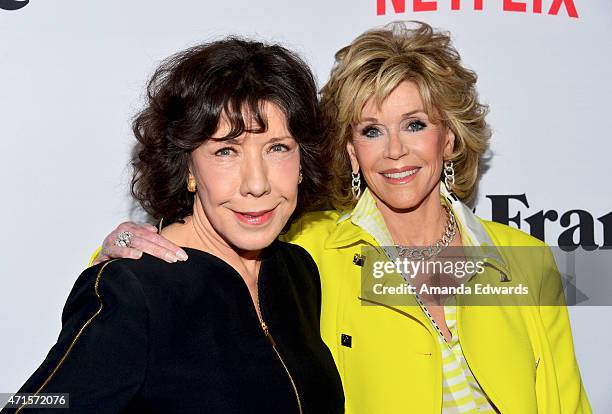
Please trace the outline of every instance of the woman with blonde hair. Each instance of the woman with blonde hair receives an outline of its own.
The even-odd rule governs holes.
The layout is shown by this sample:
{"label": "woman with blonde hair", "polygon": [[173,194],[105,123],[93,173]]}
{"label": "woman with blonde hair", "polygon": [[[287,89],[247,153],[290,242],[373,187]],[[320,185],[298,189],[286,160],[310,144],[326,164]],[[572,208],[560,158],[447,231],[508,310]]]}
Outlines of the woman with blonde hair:
{"label": "woman with blonde hair", "polygon": [[[313,257],[321,273],[322,293],[321,335],[331,350],[343,381],[348,413],[459,413],[470,412],[533,413],[590,413],[590,409],[574,354],[569,320],[559,276],[551,252],[542,242],[518,230],[478,218],[466,204],[474,197],[481,160],[488,146],[490,131],[486,121],[487,107],[478,101],[475,72],[465,68],[447,33],[434,30],[427,23],[397,23],[367,31],[337,53],[330,79],[321,91],[321,105],[326,121],[326,146],[331,200],[336,210],[306,213],[283,238],[304,247]],[[128,223],[119,226],[106,240],[98,260],[144,252],[171,257],[177,250],[143,227]],[[423,264],[434,262],[450,252],[457,252],[451,263],[469,258],[473,251],[483,264],[462,280],[421,270],[412,273],[398,266],[377,283],[378,275],[371,277],[381,261]],[[529,293],[510,297],[452,294],[452,288],[475,288],[478,284],[517,293],[527,285]],[[122,230],[137,234],[130,248],[115,246],[113,242]],[[389,287],[409,287],[400,297]],[[435,294],[421,288],[429,285],[438,289]]]}

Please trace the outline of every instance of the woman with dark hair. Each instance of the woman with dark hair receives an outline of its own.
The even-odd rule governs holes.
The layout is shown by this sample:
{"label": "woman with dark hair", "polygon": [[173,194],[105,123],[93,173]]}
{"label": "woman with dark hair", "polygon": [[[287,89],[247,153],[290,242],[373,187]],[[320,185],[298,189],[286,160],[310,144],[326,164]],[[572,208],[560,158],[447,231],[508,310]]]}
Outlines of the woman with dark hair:
{"label": "woman with dark hair", "polygon": [[[300,58],[281,46],[231,38],[187,49],[163,62],[148,85],[148,104],[134,121],[133,129],[139,144],[134,160],[133,195],[151,215],[165,224],[160,234],[181,247],[180,253],[191,258],[174,265],[148,255],[137,261],[111,260],[87,269],[78,279],[63,310],[61,334],[43,363],[21,389],[20,393],[69,393],[70,411],[91,413],[146,412],[271,413],[343,413],[343,395],[340,379],[330,352],[319,335],[321,294],[318,268],[303,248],[275,240],[297,209],[309,207],[321,183],[317,159],[320,136],[316,88],[310,70]],[[134,236],[125,231],[116,244],[128,244]]]}

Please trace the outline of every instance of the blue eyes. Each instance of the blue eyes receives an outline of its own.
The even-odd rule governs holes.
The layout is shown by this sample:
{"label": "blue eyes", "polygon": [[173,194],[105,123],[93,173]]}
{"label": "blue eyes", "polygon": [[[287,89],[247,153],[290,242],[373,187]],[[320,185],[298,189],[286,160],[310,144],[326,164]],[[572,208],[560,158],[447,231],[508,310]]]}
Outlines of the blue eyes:
{"label": "blue eyes", "polygon": [[[228,157],[232,155],[237,152],[235,148],[231,147],[225,147],[220,149],[215,152],[215,156],[224,157]],[[289,151],[291,149],[287,145],[283,144],[273,144],[268,150],[268,152],[276,153]]]}
{"label": "blue eyes", "polygon": [[[370,139],[379,137],[383,134],[378,127],[372,126],[366,126],[362,131],[363,136]],[[414,133],[414,132],[418,132],[426,128],[426,124],[424,122],[416,120],[418,121],[413,121],[408,124],[405,128],[406,131]]]}
{"label": "blue eyes", "polygon": [[218,156],[225,157],[230,156],[233,151],[234,151],[232,148],[228,147],[220,149],[214,153]]}
{"label": "blue eyes", "polygon": [[407,129],[411,132],[417,132],[423,130],[426,126],[424,122],[420,121],[414,121],[409,124]]}
{"label": "blue eyes", "polygon": [[288,151],[289,149],[289,147],[283,144],[274,144],[270,149],[271,152],[281,152]]}
{"label": "blue eyes", "polygon": [[375,138],[379,136],[380,136],[380,131],[378,128],[372,127],[367,127],[362,131],[362,135],[368,138]]}

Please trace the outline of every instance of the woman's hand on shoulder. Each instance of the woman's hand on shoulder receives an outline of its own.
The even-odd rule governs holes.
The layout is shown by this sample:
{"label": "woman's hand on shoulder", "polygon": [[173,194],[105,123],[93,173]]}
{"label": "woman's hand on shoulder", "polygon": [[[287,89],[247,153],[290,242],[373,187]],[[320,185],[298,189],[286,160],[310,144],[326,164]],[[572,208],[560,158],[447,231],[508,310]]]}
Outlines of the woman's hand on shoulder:
{"label": "woman's hand on shoulder", "polygon": [[[158,234],[155,226],[148,224],[136,224],[132,222],[124,222],[116,228],[104,239],[101,250],[97,257],[93,260],[92,265],[114,258],[125,258],[138,259],[142,256],[143,252],[164,260],[170,263],[174,263],[178,261],[185,261],[188,257],[185,251],[170,241]],[[119,236],[122,232],[127,232],[131,233],[129,247],[122,247],[115,244]]]}

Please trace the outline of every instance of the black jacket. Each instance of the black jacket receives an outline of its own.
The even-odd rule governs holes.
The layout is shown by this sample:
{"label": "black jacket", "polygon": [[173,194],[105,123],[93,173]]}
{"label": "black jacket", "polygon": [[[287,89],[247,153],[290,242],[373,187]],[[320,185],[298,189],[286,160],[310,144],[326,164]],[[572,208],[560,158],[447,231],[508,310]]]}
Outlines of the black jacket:
{"label": "black jacket", "polygon": [[343,413],[344,401],[340,379],[330,352],[320,338],[319,323],[321,297],[319,275],[314,261],[301,247],[277,241],[264,250],[258,283],[260,309],[270,335],[264,333],[247,287],[240,275],[228,264],[215,256],[198,250],[188,249],[189,261],[170,264],[147,255],[138,261],[123,259],[104,263],[85,270],[77,280],[64,308],[60,337],[44,361],[19,392],[69,393],[70,412],[103,413],[133,412],[138,413],[176,412],[189,413]]}

